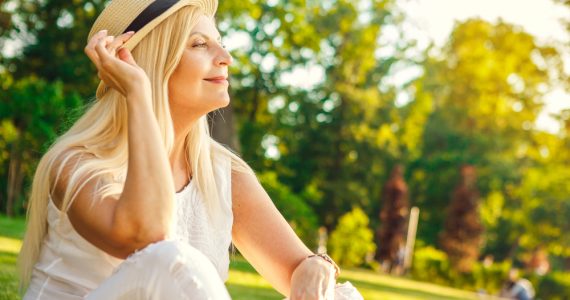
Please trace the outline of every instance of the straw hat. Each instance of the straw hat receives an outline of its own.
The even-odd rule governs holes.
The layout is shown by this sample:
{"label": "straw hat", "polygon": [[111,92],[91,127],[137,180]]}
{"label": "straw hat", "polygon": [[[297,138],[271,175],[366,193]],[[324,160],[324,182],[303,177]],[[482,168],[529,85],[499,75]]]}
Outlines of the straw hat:
{"label": "straw hat", "polygon": [[[138,44],[148,33],[169,16],[184,6],[195,6],[200,7],[208,16],[214,16],[218,4],[217,0],[123,0],[114,0],[109,3],[95,21],[89,33],[87,41],[91,39],[93,35],[102,30],[107,29],[110,36],[117,36],[130,31],[135,31],[135,33],[122,47],[133,50]],[[97,89],[96,95],[98,99],[104,94],[107,89],[102,80]]]}

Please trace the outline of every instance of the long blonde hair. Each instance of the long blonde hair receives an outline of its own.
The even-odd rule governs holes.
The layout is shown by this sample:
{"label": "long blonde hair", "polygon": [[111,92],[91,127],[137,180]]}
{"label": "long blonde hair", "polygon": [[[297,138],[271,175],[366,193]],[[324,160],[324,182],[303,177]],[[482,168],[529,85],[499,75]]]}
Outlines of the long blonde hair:
{"label": "long blonde hair", "polygon": [[[27,228],[18,261],[21,294],[30,283],[33,268],[39,257],[43,240],[47,231],[47,210],[49,197],[64,167],[73,158],[79,158],[79,162],[69,176],[61,207],[61,214],[65,214],[77,193],[90,178],[102,179],[97,191],[103,197],[121,194],[127,170],[128,143],[127,134],[127,109],[124,97],[111,88],[99,99],[94,101],[80,119],[50,147],[37,166],[32,185],[27,214]],[[138,65],[145,70],[152,84],[153,109],[161,132],[165,149],[170,153],[173,147],[174,135],[168,100],[168,81],[180,60],[189,36],[199,17],[204,14],[200,8],[193,6],[187,6],[174,13],[150,32],[132,51],[133,56]],[[186,137],[187,158],[191,163],[194,184],[206,202],[212,219],[217,220],[216,212],[221,200],[215,178],[214,164],[220,159],[231,159],[232,171],[254,173],[247,164],[236,155],[212,139],[209,132],[207,116],[203,116],[196,123]]]}

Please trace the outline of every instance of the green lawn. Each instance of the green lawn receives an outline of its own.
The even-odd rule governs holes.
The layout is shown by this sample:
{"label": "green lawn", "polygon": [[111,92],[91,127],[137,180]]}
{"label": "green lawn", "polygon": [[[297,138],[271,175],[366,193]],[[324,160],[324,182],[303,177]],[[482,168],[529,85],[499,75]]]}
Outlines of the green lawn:
{"label": "green lawn", "polygon": [[[340,279],[340,283],[349,280],[356,286],[366,299],[396,299],[400,300],[417,299],[482,299],[475,294],[450,288],[379,274],[371,271],[359,269],[343,269]],[[19,250],[24,229],[24,222],[22,218],[10,219],[0,215],[0,300],[7,299],[19,299],[16,292],[15,264],[17,255]],[[281,295],[274,290],[244,259],[236,255],[231,258],[230,275],[227,284],[230,293],[233,299],[284,299]]]}

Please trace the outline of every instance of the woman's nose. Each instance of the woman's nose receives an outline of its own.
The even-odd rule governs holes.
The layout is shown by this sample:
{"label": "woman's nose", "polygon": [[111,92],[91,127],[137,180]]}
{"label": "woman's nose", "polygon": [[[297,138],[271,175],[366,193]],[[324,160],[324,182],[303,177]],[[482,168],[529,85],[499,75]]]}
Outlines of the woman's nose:
{"label": "woman's nose", "polygon": [[220,66],[221,65],[230,66],[233,62],[233,58],[232,56],[226,48],[222,48],[221,46],[220,50],[221,50],[219,54],[216,59],[216,65]]}

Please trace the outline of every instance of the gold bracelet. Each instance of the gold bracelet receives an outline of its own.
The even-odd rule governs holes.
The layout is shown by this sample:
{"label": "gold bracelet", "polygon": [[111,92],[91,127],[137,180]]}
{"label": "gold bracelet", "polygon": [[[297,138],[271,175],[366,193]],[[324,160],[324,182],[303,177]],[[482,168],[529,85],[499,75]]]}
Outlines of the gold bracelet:
{"label": "gold bracelet", "polygon": [[323,259],[332,265],[335,269],[335,279],[337,279],[339,277],[340,273],[340,269],[339,267],[334,261],[331,257],[324,253],[320,253],[316,254],[313,254],[308,256],[307,258],[309,258],[317,256]]}

